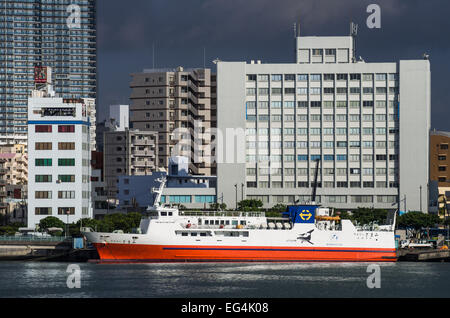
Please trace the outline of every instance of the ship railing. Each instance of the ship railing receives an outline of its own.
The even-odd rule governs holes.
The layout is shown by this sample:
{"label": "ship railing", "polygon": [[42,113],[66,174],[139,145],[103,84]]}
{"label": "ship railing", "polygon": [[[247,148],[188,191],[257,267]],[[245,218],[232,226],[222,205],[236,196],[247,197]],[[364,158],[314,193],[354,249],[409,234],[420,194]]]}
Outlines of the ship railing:
{"label": "ship railing", "polygon": [[265,217],[265,213],[263,212],[250,212],[230,211],[179,211],[179,216],[201,216],[222,217]]}

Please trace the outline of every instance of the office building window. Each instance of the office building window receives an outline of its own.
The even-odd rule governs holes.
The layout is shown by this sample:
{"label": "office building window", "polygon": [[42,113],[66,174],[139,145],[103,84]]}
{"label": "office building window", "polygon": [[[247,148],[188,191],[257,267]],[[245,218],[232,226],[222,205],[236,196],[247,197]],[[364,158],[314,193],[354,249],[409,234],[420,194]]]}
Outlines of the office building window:
{"label": "office building window", "polygon": [[216,201],[216,196],[210,195],[196,195],[195,198],[195,202],[198,203],[215,203]]}
{"label": "office building window", "polygon": [[73,207],[59,207],[58,210],[58,215],[75,215],[75,208]]}
{"label": "office building window", "polygon": [[265,82],[267,82],[269,79],[269,75],[265,74],[262,74],[258,75],[258,81]]}
{"label": "office building window", "polygon": [[75,166],[75,159],[69,159],[65,158],[67,159],[58,159],[58,166]]}
{"label": "office building window", "polygon": [[35,175],[35,182],[38,183],[51,183],[52,181],[52,175]]}
{"label": "office building window", "polygon": [[52,150],[52,143],[50,142],[43,142],[39,143],[35,143],[35,150]]}
{"label": "office building window", "polygon": [[[308,89],[306,88],[298,88],[298,94],[301,95],[307,95],[308,93]],[[300,105],[299,107],[301,107]]]}
{"label": "office building window", "polygon": [[50,125],[36,125],[35,128],[35,132],[38,133],[51,133],[52,131],[52,126]]}
{"label": "office building window", "polygon": [[50,207],[36,207],[35,210],[35,215],[51,215],[52,213],[52,208]]}
{"label": "office building window", "polygon": [[75,175],[58,175],[58,178],[59,182],[66,183],[71,183],[75,182]]}
{"label": "office building window", "polygon": [[52,166],[52,159],[35,159],[35,166]]}
{"label": "office building window", "polygon": [[351,203],[372,203],[373,201],[373,196],[365,195],[352,195],[354,196],[350,196],[351,200]]}
{"label": "office building window", "polygon": [[58,150],[75,150],[75,143],[73,142],[59,142],[58,145]]}
{"label": "office building window", "polygon": [[280,101],[272,101],[271,104],[271,108],[281,108],[282,106],[282,102]]}
{"label": "office building window", "polygon": [[50,191],[35,191],[35,199],[52,199],[52,192]]}
{"label": "office building window", "polygon": [[280,74],[274,74],[271,76],[271,80],[274,81],[281,81],[282,79],[282,75]]}
{"label": "office building window", "polygon": [[75,191],[58,191],[58,198],[61,199],[75,199]]}
{"label": "office building window", "polygon": [[74,133],[75,131],[75,125],[59,125],[58,128],[58,132],[63,133]]}
{"label": "office building window", "polygon": [[[246,102],[246,108],[249,109],[255,109],[256,107],[256,102],[254,101],[250,101]],[[182,115],[184,116],[188,114],[186,113],[185,115],[184,113]]]}

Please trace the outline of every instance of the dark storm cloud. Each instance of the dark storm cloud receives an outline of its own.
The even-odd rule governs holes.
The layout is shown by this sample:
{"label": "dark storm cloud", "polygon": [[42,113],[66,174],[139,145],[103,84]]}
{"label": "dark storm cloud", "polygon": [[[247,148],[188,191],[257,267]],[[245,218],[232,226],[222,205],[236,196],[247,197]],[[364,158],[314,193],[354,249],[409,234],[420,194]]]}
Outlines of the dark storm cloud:
{"label": "dark storm cloud", "polygon": [[[447,123],[449,94],[447,75],[450,70],[449,56],[450,50],[450,20],[448,16],[450,0],[426,0],[306,0],[162,0],[98,0],[99,94],[100,107],[104,109],[111,103],[128,103],[130,74],[153,66],[153,46],[155,50],[155,67],[174,67],[180,65],[188,67],[202,67],[206,49],[206,67],[213,67],[211,61],[217,57],[223,60],[241,60],[260,59],[264,62],[293,62],[294,56],[293,23],[300,18],[301,35],[348,35],[350,20],[358,23],[357,55],[361,55],[367,62],[394,61],[401,59],[420,59],[425,52],[430,54],[432,73],[432,126],[438,129],[450,130]],[[377,3],[381,9],[381,29],[368,29],[366,25],[367,14],[366,9],[370,3]]]}

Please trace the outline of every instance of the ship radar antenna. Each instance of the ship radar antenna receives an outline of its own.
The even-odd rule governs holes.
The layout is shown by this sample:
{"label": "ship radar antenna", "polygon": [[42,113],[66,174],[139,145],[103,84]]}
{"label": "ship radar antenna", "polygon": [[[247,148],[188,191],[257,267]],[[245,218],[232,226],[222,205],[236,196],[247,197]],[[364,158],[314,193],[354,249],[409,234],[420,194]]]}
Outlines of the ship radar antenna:
{"label": "ship radar antenna", "polygon": [[154,200],[154,204],[152,205],[159,208],[163,190],[167,181],[167,180],[165,176],[160,177],[155,180],[161,183],[160,184],[159,188],[153,188],[151,192],[156,194],[156,196]]}

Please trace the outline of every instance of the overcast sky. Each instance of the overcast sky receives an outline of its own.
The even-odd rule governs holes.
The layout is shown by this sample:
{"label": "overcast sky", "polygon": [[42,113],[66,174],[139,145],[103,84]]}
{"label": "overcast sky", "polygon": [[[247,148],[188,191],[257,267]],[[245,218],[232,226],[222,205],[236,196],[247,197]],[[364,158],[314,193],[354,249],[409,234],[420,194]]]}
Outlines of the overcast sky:
{"label": "overcast sky", "polygon": [[[440,130],[450,130],[449,112],[450,88],[449,82],[450,66],[450,1],[446,0],[213,0],[98,0],[98,63],[99,117],[103,120],[108,104],[129,104],[131,73],[153,67],[153,59],[157,68],[182,66],[187,67],[204,67],[204,52],[206,52],[206,67],[214,68],[212,61],[216,58],[227,61],[241,61],[260,60],[264,63],[294,62],[294,36],[293,25],[296,20],[300,20],[300,31],[302,36],[344,36],[349,34],[349,24],[351,20],[359,25],[356,54],[363,57],[366,62],[396,62],[400,59],[421,59],[424,52],[430,55],[432,78],[432,128]],[[378,4],[381,9],[381,29],[370,29],[365,25],[368,17],[367,6],[372,3]]]}

